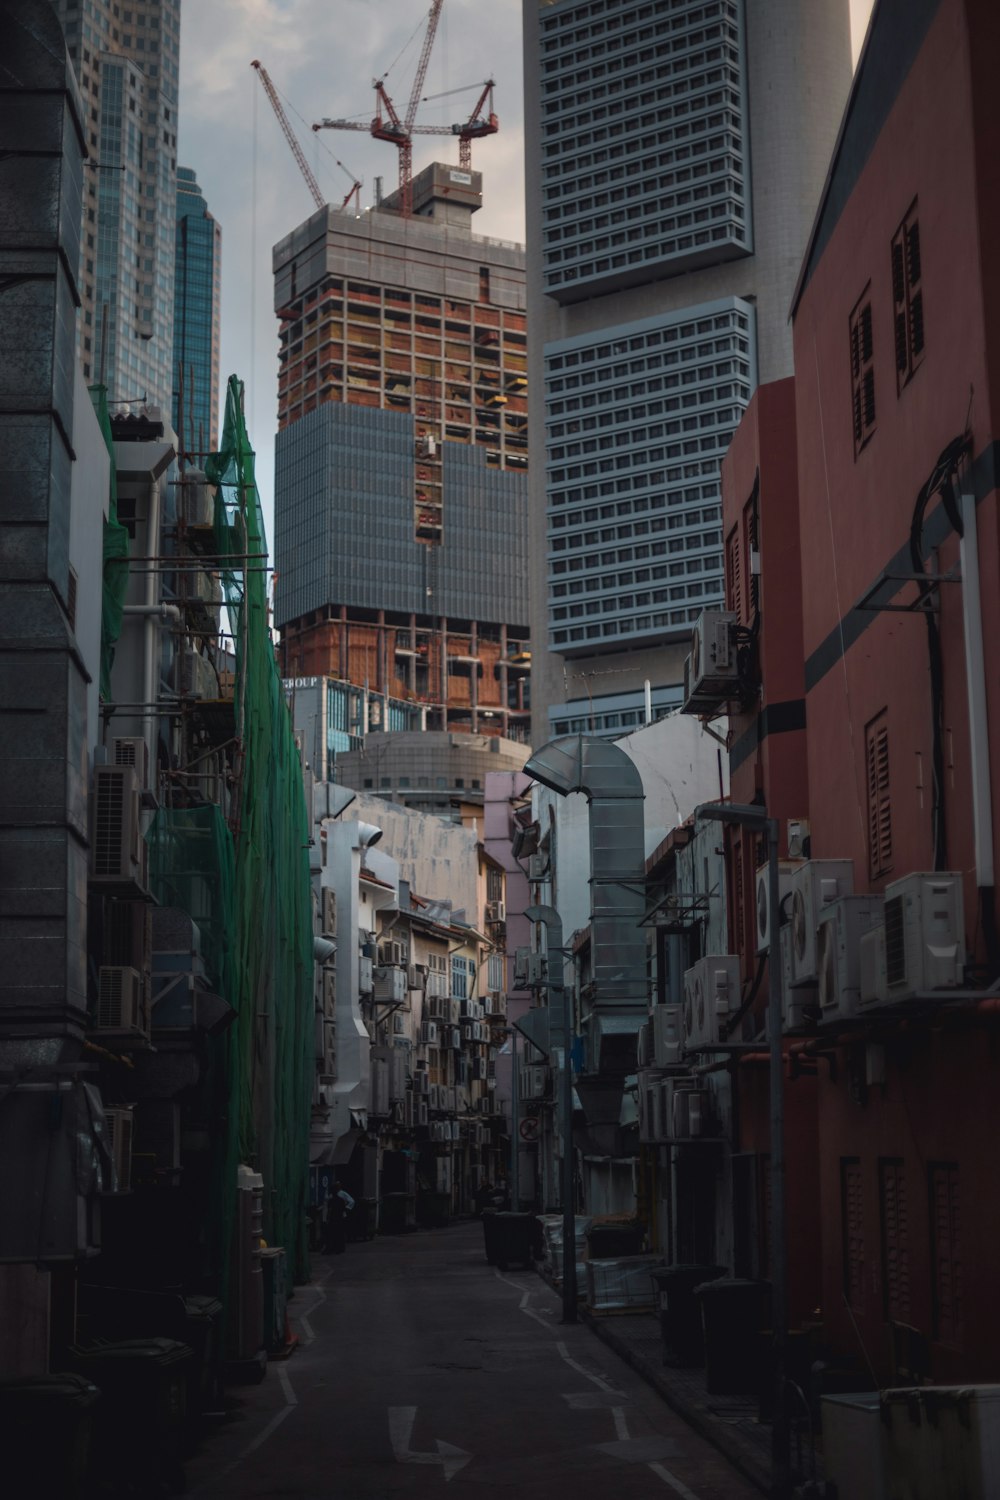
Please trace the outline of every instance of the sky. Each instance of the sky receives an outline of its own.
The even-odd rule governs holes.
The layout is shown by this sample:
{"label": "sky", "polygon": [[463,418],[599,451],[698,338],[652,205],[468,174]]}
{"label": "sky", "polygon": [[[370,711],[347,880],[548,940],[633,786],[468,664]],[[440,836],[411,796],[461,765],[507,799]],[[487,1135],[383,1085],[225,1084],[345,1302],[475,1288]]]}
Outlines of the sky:
{"label": "sky", "polygon": [[[246,422],[257,453],[257,478],[269,539],[273,537],[273,480],[277,395],[277,324],[272,305],[271,247],[312,213],[315,206],[251,63],[256,58],[267,68],[318,182],[332,203],[340,202],[356,176],[363,180],[362,205],[374,202],[376,176],[390,192],[398,183],[398,152],[362,131],[311,131],[311,124],[325,116],[355,118],[366,125],[374,113],[373,78],[381,77],[400,114],[404,114],[429,12],[429,0],[200,0],[182,6],[178,164],[194,169],[209,208],[222,227],[222,380],[235,372],[246,382]],[[521,33],[521,0],[445,0],[427,75],[417,122],[446,125],[469,116],[487,76],[496,79],[494,106],[500,122],[500,133],[473,144],[473,166],[484,173],[484,205],[473,221],[477,233],[519,242],[524,236]],[[457,160],[457,140],[416,139],[414,171],[436,159]],[[850,0],[855,57],[860,47],[873,0]]]}

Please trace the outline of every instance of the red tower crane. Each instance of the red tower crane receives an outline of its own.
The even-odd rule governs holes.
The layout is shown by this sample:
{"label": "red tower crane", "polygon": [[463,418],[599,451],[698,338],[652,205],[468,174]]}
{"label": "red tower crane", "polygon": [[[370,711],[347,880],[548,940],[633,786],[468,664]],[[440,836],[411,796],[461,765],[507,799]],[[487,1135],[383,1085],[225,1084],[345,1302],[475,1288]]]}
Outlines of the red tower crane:
{"label": "red tower crane", "polygon": [[[364,131],[376,138],[391,142],[399,150],[399,193],[401,213],[406,218],[412,214],[412,139],[414,134],[459,136],[460,145],[460,164],[467,169],[471,166],[471,140],[497,132],[498,120],[492,109],[493,80],[488,80],[468,122],[450,126],[418,126],[414,123],[432,50],[443,0],[433,0],[429,14],[427,28],[405,116],[401,119],[384,85],[384,78],[375,80],[376,114],[370,124],[344,119],[325,118],[313,126],[314,131],[330,128]],[[484,116],[481,111],[489,99],[489,112]]]}
{"label": "red tower crane", "polygon": [[[258,76],[315,203],[317,208],[325,207],[327,201],[307,161],[282,105],[280,98],[264,65],[257,59],[250,64]],[[338,160],[337,164],[352,180],[352,185],[340,206],[344,209],[359,192],[362,184]]]}

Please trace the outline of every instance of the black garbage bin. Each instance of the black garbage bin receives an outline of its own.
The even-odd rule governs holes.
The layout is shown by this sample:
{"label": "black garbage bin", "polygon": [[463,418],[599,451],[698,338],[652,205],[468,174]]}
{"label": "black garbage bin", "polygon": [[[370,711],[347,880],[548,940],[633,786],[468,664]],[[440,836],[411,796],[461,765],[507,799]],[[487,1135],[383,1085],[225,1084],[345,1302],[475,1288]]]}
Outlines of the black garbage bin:
{"label": "black garbage bin", "polygon": [[180,1458],[186,1434],[187,1374],[192,1351],[178,1340],[151,1338],[96,1343],[89,1347],[72,1346],[68,1361],[102,1392],[94,1429],[93,1463],[100,1477],[120,1486],[130,1484],[140,1492],[158,1493],[156,1486],[183,1484]]}
{"label": "black garbage bin", "polygon": [[539,1257],[541,1248],[541,1227],[535,1214],[529,1212],[511,1211],[502,1211],[494,1215],[496,1230],[496,1264],[501,1271],[506,1270],[510,1263],[519,1263],[525,1266],[531,1266],[534,1260]]}
{"label": "black garbage bin", "polygon": [[72,1372],[0,1381],[0,1448],[10,1495],[58,1496],[60,1500],[78,1500],[83,1495],[90,1448],[94,1409],[101,1393],[89,1378]]}
{"label": "black garbage bin", "polygon": [[184,1298],[185,1313],[183,1342],[190,1348],[192,1355],[188,1371],[187,1388],[188,1416],[195,1416],[212,1408],[218,1397],[221,1376],[222,1356],[222,1318],[223,1304],[219,1299],[204,1295],[191,1295]]}
{"label": "black garbage bin", "polygon": [[701,1305],[694,1295],[698,1286],[724,1276],[726,1267],[698,1264],[675,1264],[656,1268],[651,1271],[658,1304],[664,1364],[673,1367],[693,1366],[701,1363],[704,1352]]}
{"label": "black garbage bin", "polygon": [[761,1347],[758,1335],[770,1323],[770,1282],[735,1278],[720,1278],[700,1285],[694,1293],[700,1304],[702,1317],[707,1393],[716,1395],[753,1393],[759,1390]]}

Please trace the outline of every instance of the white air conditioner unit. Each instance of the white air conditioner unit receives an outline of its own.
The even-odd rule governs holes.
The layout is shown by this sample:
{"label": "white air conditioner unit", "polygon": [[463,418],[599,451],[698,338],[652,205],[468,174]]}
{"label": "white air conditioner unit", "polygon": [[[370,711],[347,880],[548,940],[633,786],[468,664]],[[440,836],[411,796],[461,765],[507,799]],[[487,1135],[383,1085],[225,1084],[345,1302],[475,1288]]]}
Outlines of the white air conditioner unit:
{"label": "white air conditioner unit", "polygon": [[887,1002],[892,1003],[908,1000],[921,993],[958,988],[963,983],[965,950],[963,884],[958,872],[915,872],[887,886],[885,892],[885,941]]}
{"label": "white air conditioner unit", "polygon": [[135,771],[140,789],[149,787],[149,764],[148,749],[145,739],[138,737],[119,737],[113,739],[111,745],[111,763],[116,766],[131,766]]}
{"label": "white air conditioner unit", "polygon": [[336,895],[333,889],[329,887],[323,887],[321,894],[321,925],[323,935],[331,939],[337,937],[337,908]]}
{"label": "white air conditioner unit", "polygon": [[849,860],[809,860],[792,872],[790,900],[787,905],[791,928],[792,987],[818,983],[818,961],[817,932],[821,909],[841,897],[853,894],[853,862]]}
{"label": "white air conditioner unit", "polygon": [[738,621],[736,613],[708,608],[702,612],[692,634],[692,650],[685,662],[683,710],[689,713],[713,711],[738,694],[739,679],[735,631]]}
{"label": "white air conditioner unit", "polygon": [[188,572],[183,576],[181,586],[184,592],[180,601],[193,627],[204,633],[213,634],[217,631],[222,600],[222,586],[219,577],[202,569]]}
{"label": "white air conditioner unit", "polygon": [[140,787],[135,769],[128,765],[117,766],[101,765],[94,768],[90,808],[90,884],[102,888],[107,893],[124,894],[146,891],[146,845],[140,830]]}
{"label": "white air conditioner unit", "polygon": [[447,1044],[451,1050],[461,1050],[463,1039],[463,1028],[455,1027],[450,1027],[446,1033],[447,1039]]}
{"label": "white air conditioner unit", "polygon": [[422,1098],[418,1100],[416,1107],[415,1120],[416,1127],[426,1127],[428,1124],[428,1104],[426,1100]]}
{"label": "white air conditioner unit", "polygon": [[[772,915],[770,911],[769,880],[769,868],[766,862],[755,873],[755,951],[758,956],[769,952],[773,927]],[[801,861],[779,861],[779,905],[787,916],[788,904],[786,900],[791,890],[792,875]]]}
{"label": "white air conditioner unit", "polygon": [[425,1045],[436,1047],[439,1045],[439,1027],[437,1021],[429,1020],[423,1023],[422,1034],[422,1040]]}
{"label": "white air conditioner unit", "polygon": [[148,1035],[149,1027],[148,1017],[145,1012],[145,997],[142,976],[132,967],[104,966],[98,970],[98,994],[97,1007],[93,1022],[93,1030],[134,1035]]}
{"label": "white air conditioner unit", "polygon": [[406,974],[402,968],[380,966],[374,972],[374,994],[377,1001],[387,1003],[402,1003],[407,999]]}
{"label": "white air conditioner unit", "polygon": [[525,987],[536,987],[544,985],[547,981],[548,973],[548,963],[547,958],[544,954],[536,953],[529,953],[527,961]]}
{"label": "white air conditioner unit", "polygon": [[409,964],[407,971],[407,982],[408,988],[415,990],[420,990],[423,986],[426,970],[423,966],[415,964]]}
{"label": "white air conditioner unit", "polygon": [[328,968],[323,971],[323,1009],[327,1020],[333,1021],[336,1011],[336,974],[332,968]]}
{"label": "white air conditioner unit", "polygon": [[548,874],[550,866],[549,852],[539,852],[531,854],[528,858],[528,880],[535,882],[543,880]]}
{"label": "white air conditioner unit", "polygon": [[105,1107],[104,1111],[109,1135],[110,1150],[114,1166],[114,1178],[109,1191],[125,1193],[131,1190],[131,1179],[133,1123],[133,1108],[129,1106]]}
{"label": "white air conditioner unit", "polygon": [[860,944],[862,936],[882,922],[882,898],[877,895],[841,897],[822,910],[817,936],[818,958],[818,1001],[822,1021],[828,1023],[844,1020],[854,1015],[858,1007],[860,978]]}
{"label": "white air conditioner unit", "polygon": [[861,935],[859,949],[859,988],[858,1005],[859,1011],[886,1004],[888,996],[886,970],[886,938],[884,922]]}
{"label": "white air conditioner unit", "polygon": [[499,899],[495,901],[488,901],[486,904],[486,913],[487,921],[495,923],[504,923],[506,920],[506,910],[505,903]]}
{"label": "white air conditioner unit", "polygon": [[394,1036],[405,1036],[406,1032],[406,1019],[404,1015],[400,1013],[395,1013],[392,1017],[392,1031]]}
{"label": "white air conditioner unit", "polygon": [[444,1139],[444,1123],[439,1121],[435,1121],[430,1123],[430,1140],[436,1143],[441,1143]]}
{"label": "white air conditioner unit", "polygon": [[547,1068],[543,1065],[529,1065],[522,1068],[520,1077],[522,1099],[527,1100],[537,1100],[545,1097],[547,1082]]}
{"label": "white air conditioner unit", "polygon": [[730,955],[711,955],[703,958],[684,974],[683,1045],[687,1051],[708,1048],[722,1039],[721,1028],[727,1017],[738,1008],[740,993],[739,957]]}
{"label": "white air conditioner unit", "polygon": [[652,1062],[657,1067],[665,1067],[676,1066],[680,1061],[680,1051],[683,1041],[682,1030],[683,1026],[682,1005],[655,1005],[651,1013],[652,1051]]}
{"label": "white air conditioner unit", "polygon": [[528,961],[531,955],[530,949],[526,947],[519,947],[514,953],[513,985],[514,989],[523,989],[527,987]]}

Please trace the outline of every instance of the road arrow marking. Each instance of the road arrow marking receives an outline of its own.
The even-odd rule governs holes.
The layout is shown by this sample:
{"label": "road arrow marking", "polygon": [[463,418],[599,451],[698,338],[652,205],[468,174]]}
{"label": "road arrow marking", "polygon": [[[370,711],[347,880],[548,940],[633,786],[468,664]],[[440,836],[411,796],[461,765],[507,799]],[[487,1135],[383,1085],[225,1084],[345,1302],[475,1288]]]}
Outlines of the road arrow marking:
{"label": "road arrow marking", "polygon": [[410,1446],[417,1410],[415,1406],[402,1407],[389,1407],[388,1414],[391,1443],[396,1461],[404,1463],[440,1465],[446,1482],[450,1481],[472,1458],[472,1454],[440,1439],[436,1440],[437,1452],[414,1452]]}

